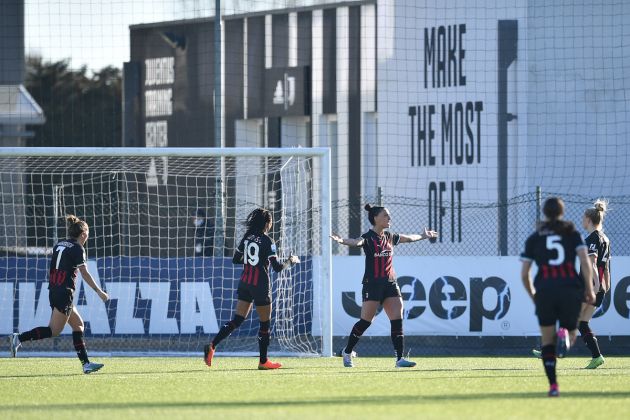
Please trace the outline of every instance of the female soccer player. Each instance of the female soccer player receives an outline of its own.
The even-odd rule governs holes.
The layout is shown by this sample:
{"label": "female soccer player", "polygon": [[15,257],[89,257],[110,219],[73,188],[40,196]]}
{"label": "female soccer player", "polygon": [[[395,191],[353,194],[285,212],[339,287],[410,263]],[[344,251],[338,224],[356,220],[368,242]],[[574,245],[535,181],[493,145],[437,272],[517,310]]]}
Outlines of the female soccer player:
{"label": "female soccer player", "polygon": [[582,222],[584,229],[589,233],[585,240],[590,262],[594,270],[593,281],[594,290],[597,290],[595,301],[594,303],[583,302],[579,319],[579,323],[578,327],[583,340],[592,354],[592,359],[586,367],[586,369],[594,369],[601,365],[605,362],[598,345],[598,341],[590,328],[589,322],[597,308],[602,304],[605,295],[611,287],[609,266],[610,254],[610,242],[607,236],[603,232],[603,220],[607,210],[608,202],[604,200],[597,200],[592,207],[585,210]]}
{"label": "female soccer player", "polygon": [[87,268],[85,251],[84,246],[89,236],[89,225],[73,215],[68,215],[66,219],[68,224],[68,239],[61,241],[54,246],[51,260],[49,278],[49,299],[52,310],[49,326],[45,327],[37,327],[29,331],[19,334],[14,333],[9,338],[11,353],[12,357],[16,357],[17,349],[26,341],[38,340],[60,335],[67,322],[72,328],[72,334],[74,346],[85,374],[100,370],[104,365],[90,362],[87,353],[83,337],[84,325],[82,318],[73,304],[73,297],[76,286],[76,275],[77,269],[81,272],[82,278],[98,295],[104,302],[108,300],[108,295],[96,284]]}
{"label": "female soccer player", "polygon": [[345,239],[336,234],[331,235],[332,239],[338,243],[344,245],[363,248],[365,255],[365,272],[363,278],[361,318],[353,327],[346,346],[342,351],[344,367],[353,367],[353,349],[362,335],[371,324],[381,304],[390,320],[391,328],[391,338],[396,354],[396,368],[413,367],[417,364],[403,358],[404,339],[402,323],[403,305],[402,298],[393,266],[393,247],[401,243],[407,243],[437,237],[437,232],[426,229],[422,235],[414,234],[406,235],[389,232],[391,217],[388,208],[366,204],[364,208],[368,213],[368,218],[372,226],[370,230],[357,239]]}
{"label": "female soccer player", "polygon": [[[572,223],[562,220],[564,213],[564,204],[561,199],[553,197],[544,202],[543,210],[546,220],[526,241],[524,251],[521,256],[522,264],[521,276],[524,287],[535,304],[542,337],[542,357],[544,368],[550,384],[548,395],[552,397],[559,396],[559,390],[556,378],[556,355],[563,358],[575,341],[577,330],[577,324],[583,296],[591,304],[594,300],[592,281],[592,269],[589,262],[584,242]],[[535,260],[538,270],[532,286],[530,275],[530,268]],[[579,256],[581,267],[583,267],[581,279],[575,269],[575,256]],[[556,333],[556,322],[559,322],[560,327]]]}
{"label": "female soccer player", "polygon": [[269,274],[269,264],[277,272],[301,262],[297,256],[290,255],[282,264],[277,259],[275,244],[267,234],[272,227],[272,216],[269,210],[258,208],[250,213],[245,223],[246,232],[233,257],[233,264],[243,264],[244,268],[237,291],[237,301],[234,318],[223,326],[214,338],[211,343],[204,347],[204,362],[211,367],[216,346],[240,326],[251,310],[252,302],[255,304],[260,322],[258,335],[260,355],[258,369],[262,370],[277,369],[282,365],[268,359],[267,352],[270,340],[271,294],[271,284]]}

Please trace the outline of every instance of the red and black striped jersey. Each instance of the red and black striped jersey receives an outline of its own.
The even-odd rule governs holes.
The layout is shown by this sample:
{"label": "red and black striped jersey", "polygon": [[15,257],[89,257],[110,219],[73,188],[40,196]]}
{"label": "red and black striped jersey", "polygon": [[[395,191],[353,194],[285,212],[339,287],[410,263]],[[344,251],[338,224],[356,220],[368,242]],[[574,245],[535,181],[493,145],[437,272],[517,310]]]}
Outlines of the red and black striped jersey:
{"label": "red and black striped jersey", "polygon": [[521,256],[522,261],[535,261],[538,268],[534,281],[534,287],[538,289],[552,287],[564,287],[569,286],[582,287],[583,283],[575,268],[575,262],[578,250],[586,247],[582,238],[577,231],[562,235],[543,227],[529,236],[525,244],[525,249]]}
{"label": "red and black striped jersey", "polygon": [[588,235],[585,240],[589,256],[597,256],[596,265],[600,282],[603,280],[603,273],[608,264],[611,257],[610,252],[610,242],[607,236],[602,231],[595,230]]}
{"label": "red and black striped jersey", "polygon": [[75,290],[76,284],[76,272],[79,267],[86,264],[86,257],[84,248],[74,238],[58,242],[53,248],[53,253],[51,259],[49,275],[49,289],[56,288],[63,288]]}
{"label": "red and black striped jersey", "polygon": [[393,247],[399,243],[400,239],[400,234],[384,231],[382,235],[378,235],[375,231],[371,229],[360,237],[364,239],[362,247],[365,254],[365,270],[363,280],[364,282],[374,280],[386,280],[392,282],[396,280],[396,275],[393,266]]}
{"label": "red and black striped jersey", "polygon": [[[233,260],[234,263],[244,263],[244,268],[241,277],[241,281],[254,286],[263,285],[268,285],[270,280],[269,275],[269,268],[270,262],[276,263],[277,249],[272,239],[267,235],[263,233],[248,233],[242,239],[235,253]],[[274,263],[274,269],[276,268]]]}

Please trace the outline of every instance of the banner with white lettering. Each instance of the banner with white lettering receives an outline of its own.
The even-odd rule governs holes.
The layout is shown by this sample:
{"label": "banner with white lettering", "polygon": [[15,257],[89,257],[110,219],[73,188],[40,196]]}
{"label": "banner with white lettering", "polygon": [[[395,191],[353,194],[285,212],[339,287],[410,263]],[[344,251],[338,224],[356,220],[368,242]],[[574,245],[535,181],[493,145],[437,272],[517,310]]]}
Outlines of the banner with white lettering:
{"label": "banner with white lettering", "polygon": [[[404,330],[406,335],[505,336],[531,336],[540,334],[533,302],[525,292],[520,277],[521,263],[517,257],[412,257],[398,256],[395,261],[395,267],[404,303]],[[347,336],[360,316],[361,306],[361,280],[364,269],[364,257],[333,257],[333,321],[333,332],[335,336]],[[615,257],[612,263],[612,288],[591,323],[593,330],[602,335],[630,335],[630,257]],[[390,336],[390,324],[386,314],[381,311],[365,334],[369,336]],[[533,268],[532,277],[537,271]]]}
{"label": "banner with white lettering", "polygon": [[[517,176],[520,165],[525,162],[521,143],[514,137],[501,148],[499,134],[499,115],[502,111],[509,120],[510,135],[526,133],[526,101],[517,101],[516,92],[526,91],[527,83],[525,70],[526,42],[513,41],[512,52],[519,58],[512,63],[505,84],[500,83],[499,45],[503,39],[500,24],[515,21],[518,33],[525,33],[527,6],[523,0],[450,1],[447,5],[425,0],[381,0],[378,4],[379,11],[378,62],[378,139],[387,139],[378,143],[377,169],[370,168],[369,173],[375,173],[373,188],[378,188],[383,197],[417,197],[419,202],[428,203],[428,209],[422,208],[418,220],[396,219],[396,229],[401,232],[415,232],[427,225],[440,233],[434,248],[442,255],[476,255],[476,244],[485,241],[497,242],[498,219],[479,213],[479,204],[497,204],[506,192],[509,198],[524,193],[526,177]],[[523,241],[513,241],[520,234],[516,230],[510,237],[511,254],[515,254]],[[386,203],[394,218],[404,209],[400,202]],[[501,88],[505,88],[505,110],[499,110]],[[501,160],[500,149],[511,159],[509,165]],[[501,167],[510,172],[500,176]]]}
{"label": "banner with white lettering", "polygon": [[[239,270],[235,270],[229,258],[184,258],[162,259],[143,257],[115,257],[88,261],[90,272],[110,295],[110,302],[104,303],[79,278],[74,301],[85,322],[87,335],[112,336],[196,335],[216,333],[220,325],[231,318],[235,301]],[[525,292],[520,280],[520,261],[515,257],[410,257],[398,256],[395,263],[404,303],[405,335],[450,335],[526,336],[539,335],[533,304]],[[48,324],[50,313],[46,276],[48,261],[43,258],[7,258],[7,263],[0,271],[0,292],[0,336]],[[333,258],[333,335],[346,336],[360,316],[361,300],[361,279],[364,268],[364,257],[342,256]],[[593,329],[600,335],[630,335],[630,257],[615,257],[612,262],[612,288],[592,322]],[[316,297],[312,308],[295,297],[294,316],[301,319],[295,324],[301,334],[309,331],[319,323],[317,283],[296,276],[294,293]],[[386,336],[390,334],[389,321],[384,313],[380,312],[365,335]],[[257,329],[251,327],[249,319],[234,335],[256,334]],[[311,261],[303,259],[307,269],[300,276],[310,271]]]}
{"label": "banner with white lettering", "polygon": [[[93,277],[109,295],[110,301],[103,303],[93,290],[85,285],[78,272],[74,302],[86,325],[86,336],[117,336],[192,335],[217,333],[220,325],[232,319],[238,284],[242,268],[233,264],[230,258],[167,258],[131,257],[109,257],[88,261],[88,268]],[[48,324],[51,312],[48,295],[48,259],[33,257],[8,257],[0,268],[0,335],[29,330],[34,327]],[[296,333],[303,334],[311,329],[312,312],[302,297],[312,297],[312,282],[307,280],[310,276],[312,263],[310,258],[302,258],[301,271],[293,273],[294,295],[284,289],[283,296],[291,304],[287,309],[293,313]],[[256,335],[258,328],[258,319],[249,317],[235,335]],[[278,291],[272,287],[272,299],[277,300]],[[62,334],[71,334],[71,329],[67,326]]]}

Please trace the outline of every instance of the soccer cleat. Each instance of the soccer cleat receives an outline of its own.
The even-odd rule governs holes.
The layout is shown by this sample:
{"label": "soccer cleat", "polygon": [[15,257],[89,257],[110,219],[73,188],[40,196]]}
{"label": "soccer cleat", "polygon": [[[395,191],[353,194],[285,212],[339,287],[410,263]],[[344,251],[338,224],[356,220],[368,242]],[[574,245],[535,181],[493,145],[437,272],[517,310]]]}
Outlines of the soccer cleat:
{"label": "soccer cleat", "polygon": [[395,367],[398,368],[409,368],[414,367],[416,366],[416,362],[410,361],[403,358],[402,358],[398,360],[397,359]]}
{"label": "soccer cleat", "polygon": [[279,363],[273,362],[272,361],[268,359],[264,364],[260,364],[259,362],[258,369],[261,370],[269,370],[278,369],[282,367],[283,366]]}
{"label": "soccer cleat", "polygon": [[533,356],[539,359],[543,358],[542,357],[542,353],[541,351],[533,348],[531,352]]}
{"label": "soccer cleat", "polygon": [[18,348],[22,345],[20,341],[17,333],[14,333],[8,336],[8,337],[11,355],[11,357],[15,358],[16,357]]}
{"label": "soccer cleat", "polygon": [[345,348],[341,350],[341,354],[343,359],[343,366],[345,367],[352,368],[353,366],[353,360],[352,360],[354,351],[349,354],[345,352]]}
{"label": "soccer cleat", "polygon": [[559,328],[557,332],[557,344],[556,353],[558,358],[564,358],[568,352],[570,348],[570,342],[569,333],[566,328]]}
{"label": "soccer cleat", "polygon": [[212,360],[214,356],[215,350],[214,346],[211,344],[209,344],[204,346],[204,362],[205,362],[207,366],[211,367],[212,365]]}
{"label": "soccer cleat", "polygon": [[[342,347],[335,355],[335,356],[340,357],[342,357],[345,350],[345,347]],[[357,352],[353,350],[351,353],[351,356],[354,358],[358,357],[358,353]]]}
{"label": "soccer cleat", "polygon": [[95,363],[87,363],[83,365],[83,373],[85,374],[89,374],[95,372],[99,370],[104,366],[103,364]]}
{"label": "soccer cleat", "polygon": [[557,384],[552,384],[548,392],[548,396],[551,397],[559,397],[560,393],[559,394],[559,389]]}
{"label": "soccer cleat", "polygon": [[595,369],[605,363],[605,360],[603,356],[601,354],[599,357],[595,358],[593,358],[585,368],[586,369]]}

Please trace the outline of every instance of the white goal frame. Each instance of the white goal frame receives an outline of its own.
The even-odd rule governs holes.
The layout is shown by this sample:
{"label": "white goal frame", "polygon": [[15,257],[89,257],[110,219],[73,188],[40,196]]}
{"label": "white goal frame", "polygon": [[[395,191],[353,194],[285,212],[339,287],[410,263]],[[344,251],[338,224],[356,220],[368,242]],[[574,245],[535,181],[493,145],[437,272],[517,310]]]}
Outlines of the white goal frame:
{"label": "white goal frame", "polygon": [[321,232],[319,232],[321,251],[321,270],[319,270],[321,289],[320,302],[314,302],[314,310],[319,309],[318,316],[321,324],[322,356],[327,357],[333,356],[332,337],[332,261],[330,236],[331,232],[331,153],[330,148],[321,147],[309,148],[248,148],[244,147],[224,148],[117,148],[110,147],[96,148],[87,147],[71,148],[40,147],[0,147],[0,157],[66,157],[70,156],[85,157],[185,157],[244,157],[316,157],[320,163],[320,167],[313,173],[318,176],[321,187]]}

